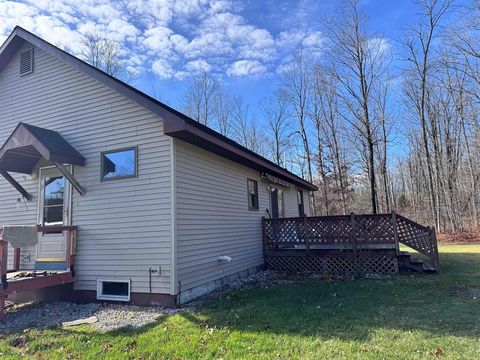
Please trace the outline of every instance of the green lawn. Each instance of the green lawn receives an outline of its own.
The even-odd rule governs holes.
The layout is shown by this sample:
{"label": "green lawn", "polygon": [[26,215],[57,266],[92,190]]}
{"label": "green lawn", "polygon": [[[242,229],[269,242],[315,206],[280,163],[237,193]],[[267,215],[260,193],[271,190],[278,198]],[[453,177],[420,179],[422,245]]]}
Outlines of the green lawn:
{"label": "green lawn", "polygon": [[[73,330],[52,329],[40,331],[36,330],[0,336],[0,358],[16,358],[22,355],[34,358],[62,359],[69,358],[103,358],[230,359],[333,359],[480,359],[480,245],[440,245],[442,272],[439,276],[400,276],[385,280],[366,280],[342,282],[305,282],[292,285],[277,285],[273,287],[229,291],[208,300],[200,311],[183,313],[162,318],[153,325],[137,330],[126,330],[100,334],[86,327]],[[26,344],[16,344],[20,335]]]}

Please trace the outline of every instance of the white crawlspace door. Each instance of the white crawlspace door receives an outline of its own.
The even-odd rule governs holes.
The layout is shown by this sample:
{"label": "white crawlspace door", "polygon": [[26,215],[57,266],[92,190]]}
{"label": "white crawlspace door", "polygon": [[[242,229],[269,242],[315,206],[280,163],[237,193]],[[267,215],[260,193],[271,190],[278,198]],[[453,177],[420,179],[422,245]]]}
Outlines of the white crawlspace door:
{"label": "white crawlspace door", "polygon": [[[39,184],[40,182],[39,200],[38,223],[44,226],[66,226],[70,224],[71,186],[67,179],[54,167],[41,168],[39,172]],[[57,232],[39,233],[37,248],[37,258],[36,269],[51,269],[61,267],[66,260],[66,243],[67,231],[55,231]]]}

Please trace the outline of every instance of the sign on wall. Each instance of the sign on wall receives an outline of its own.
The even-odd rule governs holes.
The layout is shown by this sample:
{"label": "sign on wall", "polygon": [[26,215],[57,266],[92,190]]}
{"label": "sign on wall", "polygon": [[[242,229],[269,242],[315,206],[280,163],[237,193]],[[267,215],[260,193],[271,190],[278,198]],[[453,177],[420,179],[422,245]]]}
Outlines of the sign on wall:
{"label": "sign on wall", "polygon": [[260,178],[264,180],[266,180],[274,184],[282,186],[288,188],[291,186],[288,182],[284,180],[272,175],[265,172],[261,172],[260,174]]}

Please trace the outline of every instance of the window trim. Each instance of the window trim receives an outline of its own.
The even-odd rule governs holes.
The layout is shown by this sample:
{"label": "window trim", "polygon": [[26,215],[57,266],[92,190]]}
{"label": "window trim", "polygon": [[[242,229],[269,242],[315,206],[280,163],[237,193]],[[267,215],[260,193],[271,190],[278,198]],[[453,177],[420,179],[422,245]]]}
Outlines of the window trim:
{"label": "window trim", "polygon": [[[138,178],[138,146],[131,146],[133,147],[128,147],[111,150],[106,151],[102,151],[100,157],[100,178],[101,182],[108,181],[123,179],[134,178]],[[105,160],[104,162],[105,155],[113,153],[128,151],[133,149],[134,153],[134,173],[131,175],[123,175],[111,177],[106,178],[104,173],[105,165]]]}
{"label": "window trim", "polygon": [[[256,180],[252,178],[247,178],[247,195],[248,207],[249,211],[259,211],[259,193],[258,180]],[[256,205],[257,206],[251,206],[250,201],[250,197],[251,195],[249,191],[249,182],[252,181],[253,181],[255,185]]]}
{"label": "window trim", "polygon": [[[96,300],[119,301],[128,302],[130,301],[131,289],[131,283],[130,279],[97,279],[97,293]],[[129,284],[128,285],[127,295],[114,295],[104,294],[103,291],[103,286],[102,286],[104,282],[125,283]]]}

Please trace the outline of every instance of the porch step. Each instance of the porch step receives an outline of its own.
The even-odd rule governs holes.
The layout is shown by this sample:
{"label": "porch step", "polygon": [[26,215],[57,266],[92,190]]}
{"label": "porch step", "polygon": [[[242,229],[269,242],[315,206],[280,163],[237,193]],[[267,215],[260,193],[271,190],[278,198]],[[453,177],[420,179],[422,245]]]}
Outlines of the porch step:
{"label": "porch step", "polygon": [[433,274],[438,272],[432,265],[421,260],[414,256],[409,252],[401,251],[397,256],[398,261],[400,270],[405,270],[414,271],[420,273]]}

